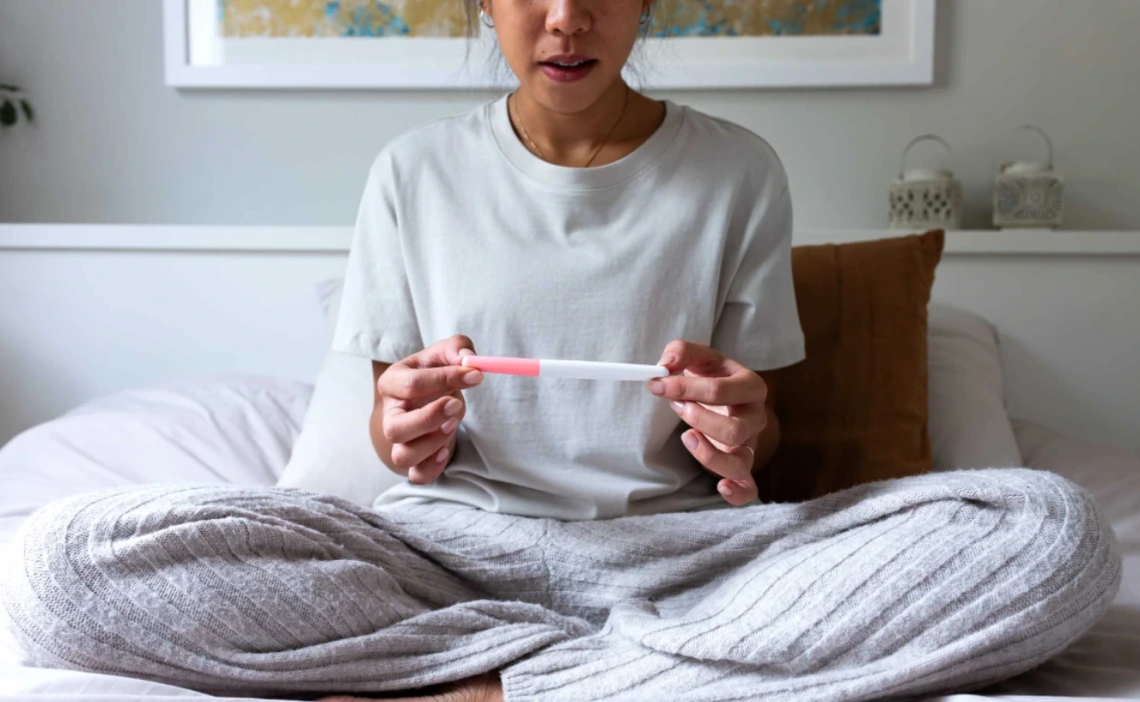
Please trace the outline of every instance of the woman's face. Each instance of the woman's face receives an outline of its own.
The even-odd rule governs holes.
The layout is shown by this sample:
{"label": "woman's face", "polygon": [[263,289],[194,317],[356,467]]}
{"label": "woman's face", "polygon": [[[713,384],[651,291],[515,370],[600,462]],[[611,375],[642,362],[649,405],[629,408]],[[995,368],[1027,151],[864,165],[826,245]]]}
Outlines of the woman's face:
{"label": "woman's face", "polygon": [[575,113],[589,108],[617,81],[637,39],[642,15],[649,7],[651,0],[485,0],[484,8],[493,20],[499,43],[506,60],[528,94],[548,109],[562,113]]}

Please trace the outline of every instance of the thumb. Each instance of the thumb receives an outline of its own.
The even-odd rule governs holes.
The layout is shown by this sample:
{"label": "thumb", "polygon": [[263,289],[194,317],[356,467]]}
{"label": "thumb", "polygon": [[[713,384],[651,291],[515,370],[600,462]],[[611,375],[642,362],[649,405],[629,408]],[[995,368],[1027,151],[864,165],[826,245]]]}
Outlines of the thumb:
{"label": "thumb", "polygon": [[464,335],[458,334],[449,338],[443,342],[444,347],[443,349],[445,357],[449,365],[461,365],[463,357],[469,355],[475,355],[474,345],[471,339]]}
{"label": "thumb", "polygon": [[725,357],[717,350],[705,345],[681,340],[676,340],[671,342],[666,346],[659,364],[666,367],[672,375],[686,370],[699,375],[715,374],[723,368]]}
{"label": "thumb", "polygon": [[474,345],[470,338],[464,335],[458,334],[437,342],[418,354],[417,361],[417,367],[424,368],[454,365],[461,365],[463,355],[469,355],[474,353]]}

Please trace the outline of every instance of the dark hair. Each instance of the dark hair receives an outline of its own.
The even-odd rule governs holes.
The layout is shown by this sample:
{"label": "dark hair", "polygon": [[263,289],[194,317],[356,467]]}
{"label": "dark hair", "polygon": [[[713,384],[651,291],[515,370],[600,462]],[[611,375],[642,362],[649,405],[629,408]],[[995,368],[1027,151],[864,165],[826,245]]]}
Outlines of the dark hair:
{"label": "dark hair", "polygon": [[479,32],[479,27],[480,19],[479,14],[482,7],[482,0],[460,0],[464,6],[466,18],[466,34],[468,38],[474,38]]}

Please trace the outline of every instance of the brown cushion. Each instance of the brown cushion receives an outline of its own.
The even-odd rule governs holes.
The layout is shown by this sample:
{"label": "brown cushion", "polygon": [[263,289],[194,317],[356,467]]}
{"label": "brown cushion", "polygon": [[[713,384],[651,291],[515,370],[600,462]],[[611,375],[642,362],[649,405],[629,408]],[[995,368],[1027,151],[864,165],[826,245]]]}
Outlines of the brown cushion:
{"label": "brown cushion", "polygon": [[770,464],[757,476],[761,499],[768,501],[800,501],[863,483],[924,473],[933,467],[927,429],[927,304],[945,239],[943,232],[839,245],[794,247],[792,262],[798,308],[806,343],[806,361],[775,373],[776,411],[782,426],[782,443]]}

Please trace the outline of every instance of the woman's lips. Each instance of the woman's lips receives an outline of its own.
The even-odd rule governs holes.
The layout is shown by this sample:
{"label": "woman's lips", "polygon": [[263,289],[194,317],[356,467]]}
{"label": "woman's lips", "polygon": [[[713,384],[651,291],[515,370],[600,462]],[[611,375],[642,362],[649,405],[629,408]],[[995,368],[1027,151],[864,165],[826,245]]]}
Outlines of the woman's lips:
{"label": "woman's lips", "polygon": [[592,70],[597,63],[596,59],[560,60],[545,61],[540,64],[545,75],[556,82],[569,83],[578,81],[586,77]]}

